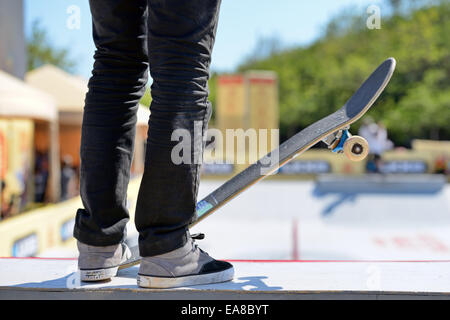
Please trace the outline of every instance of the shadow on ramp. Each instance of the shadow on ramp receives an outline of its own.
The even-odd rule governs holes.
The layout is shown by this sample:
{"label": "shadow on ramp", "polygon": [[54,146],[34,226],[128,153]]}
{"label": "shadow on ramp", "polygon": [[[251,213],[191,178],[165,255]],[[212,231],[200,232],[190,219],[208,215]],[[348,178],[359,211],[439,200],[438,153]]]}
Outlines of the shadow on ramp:
{"label": "shadow on ramp", "polygon": [[[46,290],[64,290],[75,291],[80,290],[85,291],[125,289],[145,291],[148,290],[165,291],[168,289],[147,289],[138,287],[135,282],[138,268],[130,268],[130,272],[122,272],[116,277],[110,280],[95,282],[80,282],[79,275],[75,272],[59,278],[40,282],[32,282],[15,285],[10,287],[26,289],[32,289],[33,291]],[[197,290],[207,290],[205,291],[218,290],[245,291],[274,291],[284,289],[280,286],[271,286],[266,284],[264,280],[269,278],[266,276],[248,276],[244,277],[239,277],[227,282],[203,285],[199,285],[187,287],[183,287],[184,290],[188,289]],[[182,288],[171,288],[170,290],[176,290]],[[125,277],[127,281],[119,281]]]}
{"label": "shadow on ramp", "polygon": [[[407,206],[412,200],[421,202],[422,206],[417,207],[417,210],[427,208],[431,209],[435,208],[445,213],[448,210],[443,193],[447,180],[445,176],[441,175],[392,175],[374,174],[355,177],[350,177],[331,175],[327,175],[319,176],[313,190],[313,196],[327,202],[321,211],[321,217],[328,217],[345,207],[345,210],[353,209],[359,211],[362,216],[366,211],[376,210],[377,206],[381,206],[385,210],[398,211],[404,203],[404,210],[409,210],[414,209]],[[382,204],[390,202],[391,207]],[[394,203],[400,204],[395,207]]]}

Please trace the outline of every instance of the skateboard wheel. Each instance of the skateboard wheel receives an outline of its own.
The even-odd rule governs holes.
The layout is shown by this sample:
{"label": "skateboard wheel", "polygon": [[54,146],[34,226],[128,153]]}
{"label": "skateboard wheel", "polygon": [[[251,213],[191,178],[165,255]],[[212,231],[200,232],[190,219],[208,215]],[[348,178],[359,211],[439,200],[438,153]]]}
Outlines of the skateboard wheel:
{"label": "skateboard wheel", "polygon": [[350,136],[345,142],[343,148],[344,152],[348,159],[352,160],[353,161],[360,161],[364,159],[365,159],[368,154],[369,150],[369,146],[367,140],[362,137],[358,136]]}

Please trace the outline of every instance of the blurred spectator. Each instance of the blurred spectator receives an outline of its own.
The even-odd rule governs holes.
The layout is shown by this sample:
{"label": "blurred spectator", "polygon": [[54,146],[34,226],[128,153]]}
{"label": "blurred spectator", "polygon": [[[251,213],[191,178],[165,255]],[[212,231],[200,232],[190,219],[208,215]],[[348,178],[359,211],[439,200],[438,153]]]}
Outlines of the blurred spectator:
{"label": "blurred spectator", "polygon": [[29,199],[29,192],[30,186],[29,182],[32,178],[32,174],[30,166],[31,165],[31,161],[27,157],[23,159],[22,169],[16,173],[16,176],[20,182],[21,188],[21,192],[18,196],[18,209],[20,213],[27,205],[30,200]]}
{"label": "blurred spectator", "polygon": [[370,153],[373,154],[378,154],[379,147],[378,149],[377,135],[378,127],[372,118],[368,117],[364,118],[363,123],[360,128],[357,134],[363,137],[367,140],[370,147]]}
{"label": "blurred spectator", "polygon": [[382,165],[382,156],[385,151],[393,149],[394,145],[388,138],[387,130],[383,123],[379,122],[375,123],[371,117],[365,117],[363,124],[358,131],[358,135],[364,137],[368,142],[370,150],[369,153],[366,168],[367,172],[372,173],[379,173]]}
{"label": "blurred spectator", "polygon": [[444,155],[440,155],[442,156],[437,157],[434,164],[434,173],[437,174],[446,174],[447,170],[446,165],[446,159]]}
{"label": "blurred spectator", "polygon": [[388,135],[387,130],[383,123],[378,121],[377,125],[378,127],[376,137],[377,142],[379,150],[378,151],[381,156],[384,152],[394,149],[394,145],[392,141],[388,139]]}
{"label": "blurred spectator", "polygon": [[66,200],[76,195],[76,175],[75,171],[73,167],[73,158],[69,155],[65,155],[63,158],[63,162],[61,168],[61,201]]}
{"label": "blurred spectator", "polygon": [[369,154],[366,166],[366,171],[369,173],[377,173],[381,172],[382,160],[381,156],[378,154]]}
{"label": "blurred spectator", "polygon": [[47,154],[39,152],[36,154],[35,175],[35,202],[42,203],[40,202],[45,202],[45,196],[46,192],[49,173],[48,161]]}
{"label": "blurred spectator", "polygon": [[0,216],[0,220],[5,218],[9,215],[10,209],[7,197],[6,196],[6,184],[4,180],[2,180],[1,183],[1,197],[0,202],[1,200]]}
{"label": "blurred spectator", "polygon": [[1,204],[0,215],[1,219],[0,220],[3,219],[7,218],[15,214],[18,210],[15,209],[15,205],[17,202],[17,195],[11,193],[6,182],[7,181],[2,180],[1,183]]}

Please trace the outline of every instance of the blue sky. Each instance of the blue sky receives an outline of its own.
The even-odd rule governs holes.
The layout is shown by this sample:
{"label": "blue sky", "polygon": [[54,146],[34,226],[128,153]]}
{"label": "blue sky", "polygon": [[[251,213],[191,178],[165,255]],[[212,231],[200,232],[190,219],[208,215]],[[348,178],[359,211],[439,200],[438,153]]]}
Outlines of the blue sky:
{"label": "blue sky", "polygon": [[[232,71],[254,48],[259,38],[268,38],[278,37],[283,46],[305,45],[313,41],[320,35],[327,21],[333,16],[345,8],[354,6],[360,11],[362,15],[366,14],[365,10],[369,4],[381,4],[382,0],[312,0],[223,0],[222,3],[218,29],[212,63],[212,70],[219,71]],[[92,29],[88,0],[25,0],[25,25],[26,35],[30,34],[32,22],[37,19],[41,20],[41,25],[47,30],[52,44],[56,47],[69,48],[73,59],[77,61],[76,73],[86,78],[90,75],[93,59],[94,47],[91,36]],[[72,4],[78,6],[80,10],[80,29],[71,29],[67,27],[67,21],[70,15],[67,11]]]}

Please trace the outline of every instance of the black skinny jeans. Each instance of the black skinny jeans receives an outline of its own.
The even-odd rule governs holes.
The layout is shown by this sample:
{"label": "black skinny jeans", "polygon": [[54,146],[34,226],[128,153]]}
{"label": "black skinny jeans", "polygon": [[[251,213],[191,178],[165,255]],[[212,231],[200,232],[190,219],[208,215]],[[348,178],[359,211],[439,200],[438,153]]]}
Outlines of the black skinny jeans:
{"label": "black skinny jeans", "polygon": [[[186,129],[191,133],[193,144],[203,137],[194,137],[194,122],[203,124],[201,134],[205,134],[211,113],[211,107],[208,101],[208,87],[209,69],[219,14],[220,0],[89,0],[93,19],[93,36],[96,47],[94,68],[89,82],[84,111],[80,152],[81,160],[80,192],[84,208],[77,211],[74,233],[75,238],[84,243],[95,246],[115,245],[124,239],[126,223],[130,220],[126,204],[127,190],[134,147],[136,116],[139,101],[146,89],[148,67],[153,80],[148,136],[144,172],[138,196],[135,221],[139,236],[139,248],[142,256],[158,255],[178,248],[186,244],[188,224],[195,218],[196,201],[199,182],[199,164],[174,164],[171,159],[172,148],[179,142],[170,140],[174,129]],[[196,159],[203,148],[191,148],[191,157]]]}

